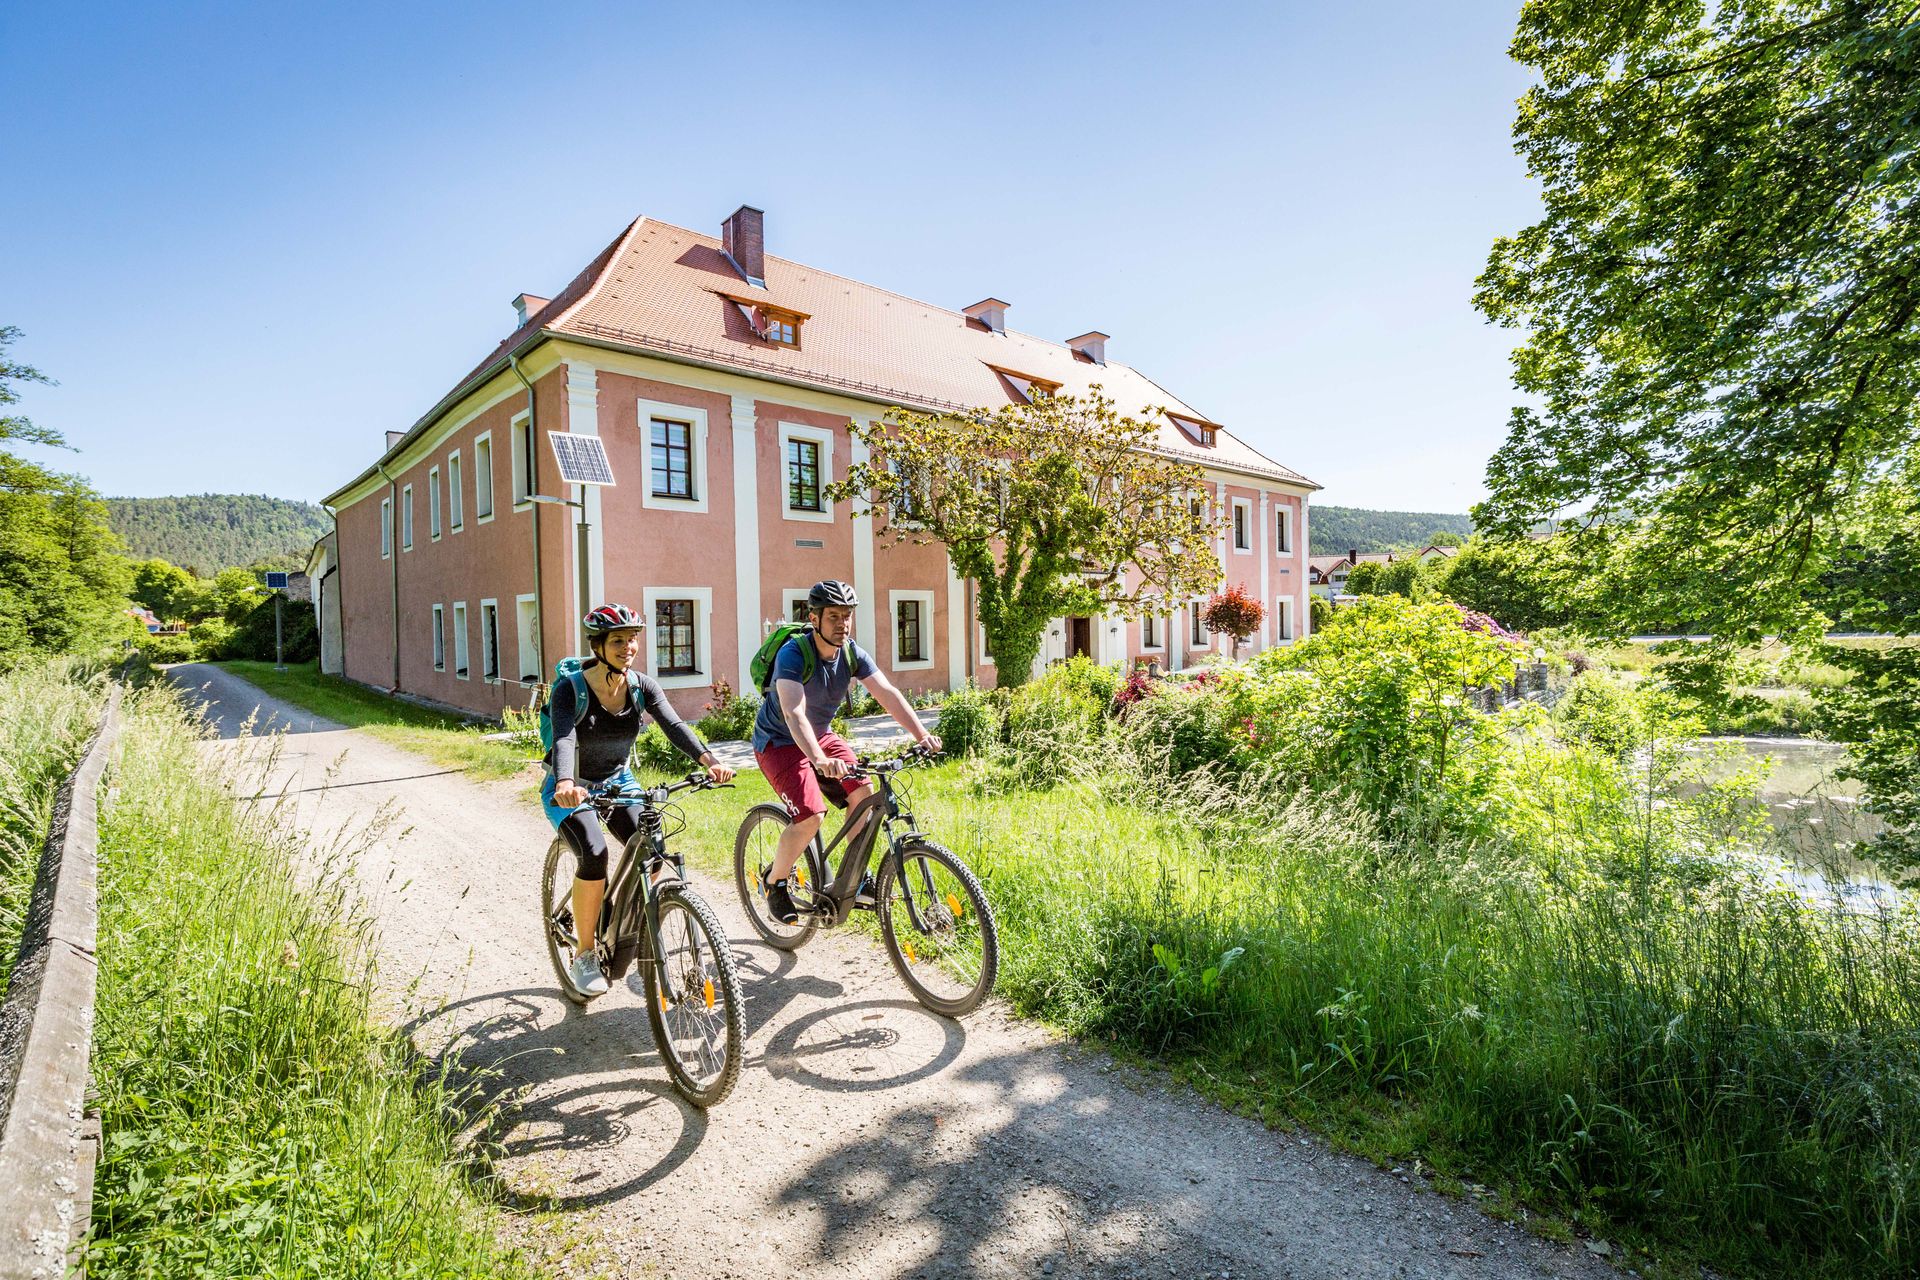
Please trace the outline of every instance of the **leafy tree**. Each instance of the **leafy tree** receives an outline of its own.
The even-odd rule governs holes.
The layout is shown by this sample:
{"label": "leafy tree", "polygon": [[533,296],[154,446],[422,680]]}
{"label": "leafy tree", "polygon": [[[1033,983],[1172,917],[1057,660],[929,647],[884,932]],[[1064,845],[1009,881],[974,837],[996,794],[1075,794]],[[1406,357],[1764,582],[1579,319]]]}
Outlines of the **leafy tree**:
{"label": "leafy tree", "polygon": [[1854,512],[1883,499],[1914,450],[1920,397],[1920,168],[1912,141],[1920,100],[1920,32],[1910,6],[1877,0],[1759,0],[1741,5],[1659,0],[1627,6],[1536,0],[1524,7],[1511,52],[1540,76],[1520,104],[1517,147],[1543,185],[1544,219],[1494,247],[1475,302],[1493,321],[1527,331],[1514,359],[1516,385],[1532,402],[1513,411],[1507,440],[1488,465],[1489,500],[1474,510],[1475,522],[1507,538],[1569,509],[1585,513],[1564,538],[1589,575],[1608,574],[1619,589],[1596,597],[1613,629],[1633,628],[1647,613],[1689,618],[1717,634],[1723,654],[1769,630],[1813,630],[1821,621],[1804,595],[1831,561]]}
{"label": "leafy tree", "polygon": [[1157,430],[1149,423],[1121,415],[1096,386],[1087,397],[1055,396],[954,417],[895,408],[879,423],[851,428],[870,450],[871,461],[855,465],[828,492],[833,501],[860,501],[876,512],[893,543],[942,543],[957,573],[977,583],[979,616],[1004,687],[1024,683],[1050,618],[1115,608],[1137,614],[1151,601],[1185,599],[1211,590],[1221,576],[1213,545],[1221,523],[1204,496],[1202,470],[1156,453]]}
{"label": "leafy tree", "polygon": [[189,618],[199,594],[195,577],[186,570],[158,557],[135,564],[132,568],[131,598],[163,620],[175,621]]}
{"label": "leafy tree", "polygon": [[1572,611],[1562,602],[1547,541],[1500,542],[1479,538],[1469,540],[1457,555],[1444,562],[1436,583],[1440,593],[1457,603],[1495,618],[1512,630],[1527,631],[1569,623]]}
{"label": "leafy tree", "polygon": [[1354,567],[1349,574],[1345,590],[1354,595],[1397,595],[1413,601],[1425,601],[1435,595],[1435,582],[1442,571],[1434,564],[1412,556],[1405,556],[1389,562],[1366,561]]}
{"label": "leafy tree", "polygon": [[1458,548],[1463,544],[1463,539],[1459,534],[1451,530],[1441,529],[1429,534],[1422,546]]}
{"label": "leafy tree", "polygon": [[[54,472],[0,448],[0,665],[32,652],[66,652],[133,634],[139,628],[123,613],[128,577],[117,540],[105,522],[103,504],[79,477]],[[6,350],[19,336],[16,327],[0,325],[0,411],[19,402],[18,384],[51,381],[36,369],[11,359]],[[0,414],[0,446],[16,441],[67,448],[61,434],[13,413]]]}
{"label": "leafy tree", "polygon": [[292,570],[301,567],[312,544],[333,526],[324,508],[306,502],[249,494],[207,494],[145,498],[108,498],[111,523],[137,558],[159,557],[202,575],[210,575],[222,568],[244,566]]}
{"label": "leafy tree", "polygon": [[262,587],[257,575],[250,569],[234,567],[220,570],[205,587],[205,612],[218,616],[230,623],[238,623],[259,604]]}
{"label": "leafy tree", "polygon": [[1316,633],[1332,623],[1334,612],[1331,602],[1325,596],[1315,593],[1308,596],[1309,632]]}
{"label": "leafy tree", "polygon": [[1373,561],[1365,561],[1355,565],[1349,570],[1345,585],[1345,593],[1355,595],[1381,594],[1379,584],[1381,572],[1385,566],[1383,562]]}
{"label": "leafy tree", "polygon": [[1234,645],[1233,656],[1237,660],[1240,647],[1259,627],[1265,616],[1264,606],[1238,584],[1232,584],[1225,591],[1211,596],[1202,613],[1202,622],[1209,631],[1227,634],[1232,637]]}

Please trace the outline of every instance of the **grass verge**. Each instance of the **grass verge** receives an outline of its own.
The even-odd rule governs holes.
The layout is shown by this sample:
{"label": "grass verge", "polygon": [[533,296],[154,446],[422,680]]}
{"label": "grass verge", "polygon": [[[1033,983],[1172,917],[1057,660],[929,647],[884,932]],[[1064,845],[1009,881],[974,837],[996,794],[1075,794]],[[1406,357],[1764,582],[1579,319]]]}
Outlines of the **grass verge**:
{"label": "grass verge", "polygon": [[436,712],[318,671],[316,663],[290,664],[286,672],[277,672],[271,662],[229,661],[216,664],[273,696],[451,768],[460,769],[482,779],[511,778],[530,768],[539,749],[534,745],[489,739],[485,735],[493,730],[448,714]]}
{"label": "grass verge", "polygon": [[522,1258],[502,1248],[472,1181],[486,1172],[450,1136],[460,1102],[444,1077],[424,1077],[403,1038],[379,1028],[371,1017],[369,922],[347,906],[343,848],[315,856],[271,810],[235,802],[201,761],[199,736],[172,690],[156,683],[131,697],[120,753],[103,793],[99,996],[92,1068],[106,1139],[97,1177],[87,1269],[95,1277],[520,1277],[534,1274]]}

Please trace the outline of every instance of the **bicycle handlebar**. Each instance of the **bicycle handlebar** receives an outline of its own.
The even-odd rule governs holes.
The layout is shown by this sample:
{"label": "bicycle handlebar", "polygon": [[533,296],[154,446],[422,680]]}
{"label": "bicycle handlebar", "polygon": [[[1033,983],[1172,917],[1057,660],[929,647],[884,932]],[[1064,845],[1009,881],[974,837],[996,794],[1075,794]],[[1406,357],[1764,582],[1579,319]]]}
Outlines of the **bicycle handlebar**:
{"label": "bicycle handlebar", "polygon": [[732,787],[733,783],[717,783],[703,770],[691,773],[680,782],[666,783],[636,791],[620,790],[590,792],[588,802],[599,812],[604,813],[623,804],[636,803],[647,806],[655,806],[662,803],[669,797],[680,792]]}

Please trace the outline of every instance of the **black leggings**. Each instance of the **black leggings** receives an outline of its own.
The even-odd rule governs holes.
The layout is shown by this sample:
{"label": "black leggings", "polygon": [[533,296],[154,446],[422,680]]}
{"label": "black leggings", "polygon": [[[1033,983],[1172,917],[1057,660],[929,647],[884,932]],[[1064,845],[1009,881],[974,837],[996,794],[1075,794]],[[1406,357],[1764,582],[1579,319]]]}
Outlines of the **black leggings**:
{"label": "black leggings", "polygon": [[[604,881],[607,877],[609,851],[605,834],[595,811],[589,809],[571,813],[561,822],[559,830],[577,855],[577,878],[584,881]],[[630,807],[621,805],[612,809],[608,822],[613,834],[623,847],[639,827]]]}

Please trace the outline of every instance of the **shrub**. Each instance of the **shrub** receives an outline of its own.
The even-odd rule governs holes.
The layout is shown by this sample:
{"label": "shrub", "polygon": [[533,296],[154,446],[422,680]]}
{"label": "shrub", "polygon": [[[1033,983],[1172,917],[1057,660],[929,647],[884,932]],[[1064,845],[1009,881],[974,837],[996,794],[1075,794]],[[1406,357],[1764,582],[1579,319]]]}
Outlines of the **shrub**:
{"label": "shrub", "polygon": [[136,646],[151,664],[192,662],[201,660],[203,655],[200,647],[189,634],[177,633],[168,635],[148,635],[136,641]]}
{"label": "shrub", "polygon": [[954,692],[942,703],[936,731],[947,753],[961,757],[982,755],[1000,744],[1005,722],[1004,697],[970,683],[962,689]]}
{"label": "shrub", "polygon": [[1317,632],[1331,624],[1335,612],[1331,603],[1325,596],[1310,593],[1308,603],[1310,631]]}
{"label": "shrub", "polygon": [[1049,668],[1042,677],[1013,691],[1008,702],[1002,784],[1043,791],[1075,777],[1087,777],[1105,765],[1103,752],[1105,713],[1118,686],[1118,673],[1078,659]]}
{"label": "shrub", "polygon": [[1182,684],[1170,682],[1150,683],[1148,692],[1130,705],[1118,733],[1121,752],[1137,774],[1148,778],[1187,775],[1205,766],[1229,760],[1238,745],[1232,731],[1232,703],[1218,685],[1193,680]]}
{"label": "shrub", "polygon": [[706,705],[705,714],[697,723],[698,732],[709,742],[742,740],[750,737],[761,704],[759,700],[738,696],[724,677],[715,676],[713,698]]}
{"label": "shrub", "polygon": [[633,767],[657,773],[674,773],[687,771],[682,767],[690,764],[669,741],[658,725],[650,723],[637,739],[631,755]]}

